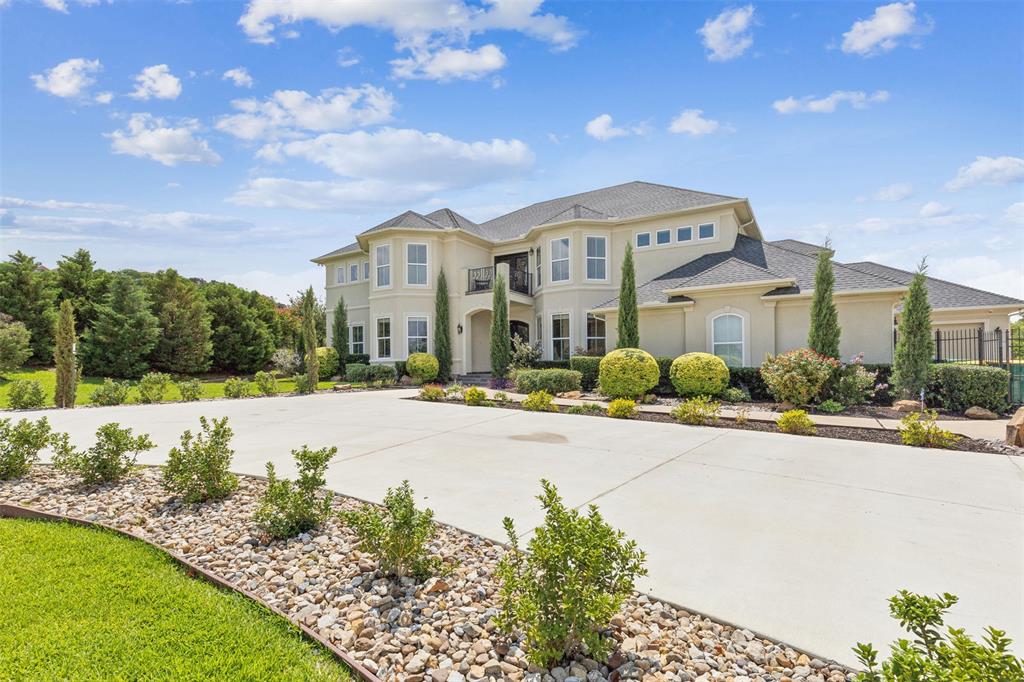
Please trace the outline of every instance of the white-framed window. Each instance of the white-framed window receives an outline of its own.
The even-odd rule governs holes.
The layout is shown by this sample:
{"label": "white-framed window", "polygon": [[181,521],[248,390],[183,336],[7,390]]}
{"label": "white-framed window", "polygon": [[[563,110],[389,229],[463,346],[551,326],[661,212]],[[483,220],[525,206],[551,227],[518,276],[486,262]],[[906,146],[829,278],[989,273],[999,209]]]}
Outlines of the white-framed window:
{"label": "white-framed window", "polygon": [[339,265],[336,269],[336,284],[344,284],[345,280],[345,265]]}
{"label": "white-framed window", "polygon": [[535,333],[537,342],[541,342],[543,339],[543,315],[536,315],[536,326]]}
{"label": "white-framed window", "polygon": [[651,244],[651,234],[648,232],[641,233],[637,233],[635,237],[636,248],[648,248]]}
{"label": "white-framed window", "polygon": [[426,316],[411,316],[407,318],[407,346],[408,354],[428,352],[428,320]]}
{"label": "white-framed window", "polygon": [[427,286],[427,245],[418,243],[409,243],[407,246],[407,285],[418,286]]}
{"label": "white-framed window", "polygon": [[558,282],[569,281],[570,277],[570,237],[564,237],[551,240],[551,282]]}
{"label": "white-framed window", "polygon": [[375,248],[376,264],[376,286],[379,288],[391,287],[390,245],[380,245]]}
{"label": "white-framed window", "polygon": [[362,267],[363,273],[363,280],[369,280],[370,266],[369,261],[363,261]]}
{"label": "white-framed window", "polygon": [[587,316],[586,341],[586,350],[588,354],[597,355],[604,355],[606,352],[606,322],[605,317],[588,313]]}
{"label": "white-framed window", "polygon": [[536,280],[535,287],[538,288],[541,286],[542,280],[542,257],[541,259],[542,249],[538,245],[535,252],[536,268]]}
{"label": "white-framed window", "polygon": [[713,239],[715,236],[715,232],[716,226],[714,222],[700,224],[698,227],[698,237],[700,240]]}
{"label": "white-framed window", "polygon": [[358,263],[352,263],[349,267],[349,281],[354,282],[358,281],[359,277],[359,270]]}
{"label": "white-framed window", "polygon": [[355,354],[361,354],[365,353],[365,329],[364,324],[350,324],[349,337],[349,345],[350,353]]}
{"label": "white-framed window", "polygon": [[656,231],[656,244],[660,246],[665,245],[671,243],[671,230],[666,229]]}
{"label": "white-framed window", "polygon": [[376,329],[377,357],[380,359],[386,359],[391,357],[392,348],[391,339],[391,318],[386,317],[376,319]]}
{"label": "white-framed window", "polygon": [[693,226],[685,226],[677,228],[677,232],[676,239],[677,242],[685,242],[692,241],[693,237]]}
{"label": "white-framed window", "polygon": [[712,353],[721,358],[731,367],[742,366],[744,361],[744,326],[743,319],[740,315],[732,313],[726,313],[715,316],[711,321]]}
{"label": "white-framed window", "polygon": [[586,280],[594,280],[603,281],[607,280],[607,238],[603,236],[586,236]]}
{"label": "white-framed window", "polygon": [[569,313],[556,313],[551,316],[552,361],[561,361],[568,360],[571,352],[570,321],[570,317]]}

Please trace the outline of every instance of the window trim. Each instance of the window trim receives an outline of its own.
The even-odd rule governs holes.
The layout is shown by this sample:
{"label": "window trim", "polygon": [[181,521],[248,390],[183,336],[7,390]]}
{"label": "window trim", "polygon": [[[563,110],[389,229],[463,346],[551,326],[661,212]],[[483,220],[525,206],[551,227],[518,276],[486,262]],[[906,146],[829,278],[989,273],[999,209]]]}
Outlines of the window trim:
{"label": "window trim", "polygon": [[[430,283],[430,251],[428,243],[418,242],[406,242],[406,246],[405,263],[406,267],[405,278],[405,285],[408,287],[423,288],[428,288]],[[409,252],[411,246],[420,246],[424,247],[425,262],[412,264],[409,259]],[[412,283],[410,280],[410,267],[415,264],[418,267],[422,266],[425,272],[424,283]]]}
{"label": "window trim", "polygon": [[362,269],[363,275],[362,279],[368,281],[370,278],[370,261],[365,259],[362,263]]}
{"label": "window trim", "polygon": [[[357,261],[355,262],[349,263],[348,268],[349,272],[348,273],[349,283],[355,283],[359,281],[359,265]],[[355,268],[355,276],[353,276],[352,269]]]}
{"label": "window trim", "polygon": [[405,357],[407,358],[412,352],[409,346],[409,322],[414,319],[417,320],[421,319],[425,321],[426,325],[425,339],[426,343],[426,349],[424,352],[428,353],[432,352],[431,343],[431,317],[426,313],[414,312],[405,315]]}
{"label": "window trim", "polygon": [[[714,332],[714,321],[721,317],[730,315],[739,317],[741,321],[741,366],[750,366],[749,352],[750,336],[750,317],[747,311],[730,306],[726,306],[708,313],[706,317],[706,349],[708,353],[713,354],[715,349]],[[722,344],[734,342],[718,342]]]}
{"label": "window trim", "polygon": [[[564,285],[572,283],[572,261],[571,257],[572,243],[572,239],[570,235],[566,235],[560,237],[549,239],[549,271],[551,275],[550,280],[551,285]],[[567,254],[565,258],[554,259],[553,247],[555,242],[560,242],[567,241]],[[556,280],[554,277],[554,266],[556,262],[561,262],[563,261],[567,262],[567,278]]]}
{"label": "window trim", "polygon": [[[694,225],[686,225],[684,226],[680,226],[676,228],[676,243],[689,243],[694,241]],[[681,230],[687,230],[687,228],[690,232],[688,239],[681,239],[679,235]]]}
{"label": "window trim", "polygon": [[342,285],[346,283],[346,272],[347,265],[343,263],[336,266],[336,272],[335,285]]}
{"label": "window trim", "polygon": [[[717,229],[717,221],[710,221],[709,222],[701,223],[697,225],[697,241],[710,241],[716,239],[718,234]],[[700,228],[709,225],[712,227],[712,233],[710,237],[700,237]]]}
{"label": "window trim", "polygon": [[[609,248],[608,244],[609,240],[607,235],[595,235],[592,234],[584,236],[584,270],[585,280],[591,282],[609,282],[609,267],[608,258]],[[593,278],[589,277],[589,263],[591,259],[596,260],[600,260],[604,262],[604,278]],[[590,239],[600,239],[604,244],[604,256],[598,257],[593,257],[589,255],[588,247]]]}
{"label": "window trim", "polygon": [[[365,323],[361,322],[349,324],[349,335],[348,342],[350,354],[365,354],[366,338],[365,327]],[[362,350],[358,351],[355,350],[354,334],[353,333],[355,328],[360,328],[362,331],[362,339],[359,343],[362,345]]]}
{"label": "window trim", "polygon": [[538,245],[535,251],[536,282],[534,284],[535,291],[540,289],[542,285],[542,269],[543,271],[542,262],[542,253],[543,249],[542,246]]}
{"label": "window trim", "polygon": [[[634,245],[636,249],[647,249],[652,248],[653,244],[651,237],[652,233],[649,231],[645,232],[640,232],[634,233]],[[639,245],[639,237],[642,235],[646,235],[648,239],[648,243],[645,245]]]}
{"label": "window trim", "polygon": [[[391,360],[394,356],[394,335],[393,322],[390,315],[382,315],[374,318],[374,344],[373,348],[374,352],[373,359],[378,360]],[[381,320],[388,320],[389,334],[387,337],[381,337],[379,333],[379,324]],[[388,339],[390,353],[386,356],[380,355],[380,340]]]}
{"label": "window trim", "polygon": [[[671,228],[663,228],[655,231],[655,240],[654,245],[659,247],[668,246],[672,244],[672,237],[673,237]],[[667,234],[668,236],[667,241],[663,242],[663,243],[659,241],[659,236],[662,234]]]}
{"label": "window trim", "polygon": [[[391,246],[389,242],[388,244],[379,244],[374,247],[374,254],[373,261],[375,278],[374,279],[374,289],[391,289],[393,286],[392,269]],[[384,265],[379,264],[379,254],[381,249],[386,249],[388,254],[388,263]],[[382,268],[387,268],[388,278],[388,282],[385,286],[380,284],[380,274]]]}
{"label": "window trim", "polygon": [[[607,320],[606,316],[593,314],[588,312],[586,316],[587,325],[585,329],[585,339],[584,348],[587,353],[590,353],[590,341],[593,339],[600,339],[603,341],[604,353],[607,353]],[[589,322],[590,318],[599,319],[604,323],[604,335],[599,337],[597,336],[590,336],[589,331]]]}
{"label": "window trim", "polygon": [[[549,314],[550,328],[550,338],[548,346],[551,352],[550,359],[555,362],[557,359],[555,355],[554,346],[556,340],[560,341],[564,339],[567,343],[567,357],[564,359],[568,360],[572,353],[572,310],[556,311]],[[563,316],[567,317],[568,337],[554,337],[554,331],[555,327],[554,322],[554,318]]]}

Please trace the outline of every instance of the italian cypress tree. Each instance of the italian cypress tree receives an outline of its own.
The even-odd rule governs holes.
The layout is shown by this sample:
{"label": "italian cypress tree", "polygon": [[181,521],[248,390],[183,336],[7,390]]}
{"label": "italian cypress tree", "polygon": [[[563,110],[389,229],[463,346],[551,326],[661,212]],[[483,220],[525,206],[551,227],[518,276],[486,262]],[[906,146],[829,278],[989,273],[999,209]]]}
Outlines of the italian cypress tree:
{"label": "italian cypress tree", "polygon": [[103,303],[96,306],[96,318],[92,326],[83,337],[83,365],[88,373],[106,377],[138,377],[148,369],[148,358],[157,341],[160,331],[157,318],[150,312],[150,302],[144,289],[129,274],[117,273],[112,279]]}
{"label": "italian cypress tree", "polygon": [[439,364],[438,381],[446,381],[451,377],[452,357],[450,333],[449,306],[448,291],[445,273],[442,267],[438,275],[435,302],[434,352]]}
{"label": "italian cypress tree", "polygon": [[505,280],[502,275],[498,274],[494,277],[492,305],[492,321],[490,333],[490,355],[492,376],[503,377],[507,374],[511,356],[511,344],[508,305],[507,295],[505,287]]}
{"label": "italian cypress tree", "polygon": [[838,315],[833,296],[834,283],[835,279],[831,261],[831,244],[827,240],[824,247],[818,254],[818,259],[814,282],[814,293],[810,310],[810,324],[808,336],[808,347],[823,356],[839,359],[839,346],[841,331],[838,319]]}
{"label": "italian cypress tree", "polygon": [[52,357],[53,334],[56,315],[55,302],[56,288],[52,286],[52,273],[42,269],[36,259],[18,250],[4,263],[0,264],[0,312],[5,313],[24,325],[30,333],[31,360],[40,363],[48,362]]}
{"label": "italian cypress tree", "polygon": [[316,390],[319,378],[319,365],[317,353],[318,342],[317,327],[317,310],[319,306],[312,288],[310,286],[303,295],[301,301],[302,325],[303,340],[305,352],[305,360],[307,379],[309,384],[308,391],[312,393]]}
{"label": "italian cypress tree", "polygon": [[334,312],[332,326],[332,345],[337,352],[339,357],[339,366],[340,372],[343,376],[348,359],[349,337],[347,314],[347,307],[343,296],[339,296]]}
{"label": "italian cypress tree", "polygon": [[73,306],[69,300],[65,299],[60,305],[58,318],[55,327],[55,335],[54,357],[56,372],[55,406],[59,408],[74,408],[76,399],[76,391],[79,375],[75,354],[77,339]]}
{"label": "italian cypress tree", "polygon": [[617,329],[617,348],[639,348],[640,344],[638,322],[636,277],[632,245],[627,244],[625,255],[621,268]]}
{"label": "italian cypress tree", "polygon": [[900,318],[891,379],[898,392],[906,397],[917,398],[928,381],[930,365],[934,354],[934,342],[932,336],[930,312],[926,284],[926,262],[922,260],[910,284],[908,293],[903,302],[903,308]]}
{"label": "italian cypress tree", "polygon": [[154,367],[171,373],[188,374],[200,373],[209,369],[213,352],[211,320],[205,301],[194,283],[180,276],[172,268],[158,273],[148,282],[154,309],[158,317],[161,333],[152,353],[151,360]]}

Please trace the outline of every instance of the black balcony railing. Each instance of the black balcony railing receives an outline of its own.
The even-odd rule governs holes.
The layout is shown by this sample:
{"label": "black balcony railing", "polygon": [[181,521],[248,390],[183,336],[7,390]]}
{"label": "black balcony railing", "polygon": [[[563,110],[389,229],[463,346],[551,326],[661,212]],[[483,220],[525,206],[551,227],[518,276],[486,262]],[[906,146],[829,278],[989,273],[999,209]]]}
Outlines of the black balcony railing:
{"label": "black balcony railing", "polygon": [[509,271],[509,287],[511,290],[528,296],[531,295],[531,273],[523,270],[515,270],[513,269]]}
{"label": "black balcony railing", "polygon": [[[483,267],[468,269],[468,293],[486,292],[493,289],[495,270],[494,266]],[[509,270],[509,287],[511,291],[521,293],[527,296],[531,295],[531,273],[523,270]]]}

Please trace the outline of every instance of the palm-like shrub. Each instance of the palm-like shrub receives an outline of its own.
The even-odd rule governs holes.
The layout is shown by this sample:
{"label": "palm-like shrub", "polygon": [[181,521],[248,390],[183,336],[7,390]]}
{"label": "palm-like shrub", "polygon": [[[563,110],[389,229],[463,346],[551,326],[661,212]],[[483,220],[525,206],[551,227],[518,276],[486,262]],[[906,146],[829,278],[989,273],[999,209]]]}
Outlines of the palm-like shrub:
{"label": "palm-like shrub", "polygon": [[434,356],[427,353],[414,353],[408,356],[406,364],[406,371],[410,377],[418,383],[422,383],[432,381],[438,377],[439,369],[439,360]]}
{"label": "palm-like shrub", "polygon": [[96,432],[96,443],[87,450],[80,450],[71,445],[68,434],[64,433],[52,439],[51,445],[55,453],[53,463],[60,471],[79,476],[85,484],[118,481],[128,475],[134,467],[137,455],[156,446],[145,433],[134,437],[131,428],[122,428],[116,422],[101,425]]}
{"label": "palm-like shrub", "polygon": [[620,348],[609,353],[601,359],[599,367],[599,386],[602,393],[610,397],[639,398],[657,386],[660,374],[657,362],[649,353],[637,348]]}
{"label": "palm-like shrub", "polygon": [[337,447],[310,450],[305,444],[301,449],[292,451],[299,473],[298,480],[278,479],[272,462],[266,464],[268,482],[267,487],[255,516],[256,523],[272,538],[288,538],[318,527],[330,517],[333,494],[329,490],[321,496],[318,491],[326,484],[324,476],[329,462],[337,452]]}
{"label": "palm-like shrub", "polygon": [[809,404],[820,399],[827,383],[839,366],[839,362],[832,358],[823,356],[809,349],[800,349],[773,356],[769,356],[761,366],[760,373],[766,384],[769,392],[775,400],[800,406]]}
{"label": "palm-like shrub", "polygon": [[173,447],[168,456],[168,461],[163,470],[163,484],[166,490],[182,497],[185,502],[193,503],[226,497],[238,487],[237,477],[229,469],[234,452],[230,447],[230,441],[233,434],[226,417],[209,421],[203,416],[199,417],[201,432],[193,436],[190,429],[181,434],[180,447]]}
{"label": "palm-like shrub", "polygon": [[709,353],[695,352],[679,356],[672,362],[670,370],[670,379],[679,396],[686,397],[701,395],[716,396],[722,393],[728,387],[730,375],[728,367],[722,359]]}
{"label": "palm-like shrub", "polygon": [[50,442],[51,429],[47,419],[44,417],[35,422],[23,419],[14,424],[10,419],[0,419],[0,480],[5,480],[23,477],[28,473],[31,467],[39,458],[39,452]]}

